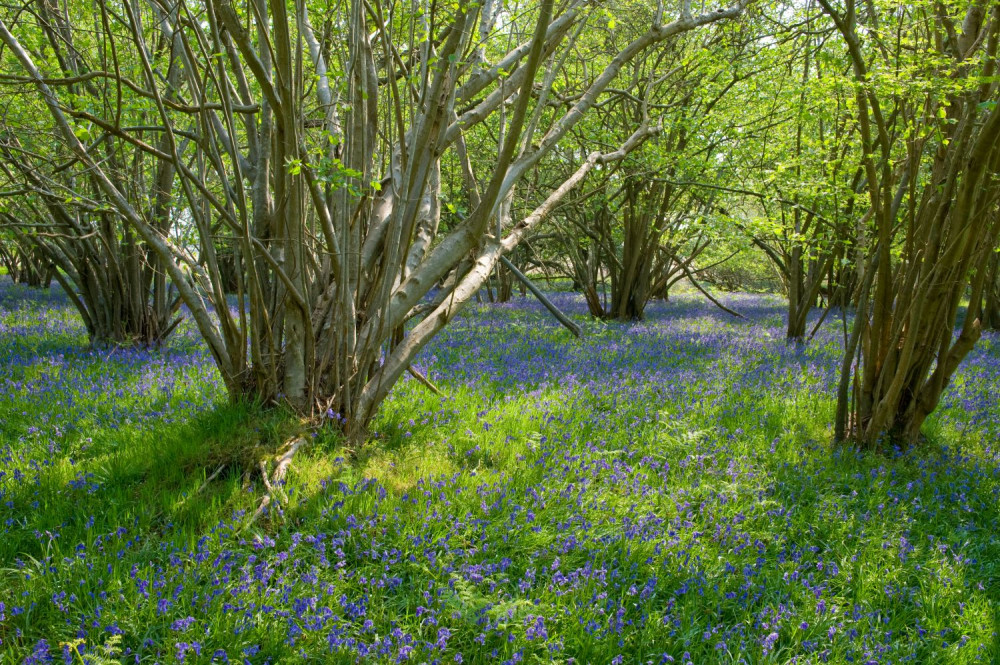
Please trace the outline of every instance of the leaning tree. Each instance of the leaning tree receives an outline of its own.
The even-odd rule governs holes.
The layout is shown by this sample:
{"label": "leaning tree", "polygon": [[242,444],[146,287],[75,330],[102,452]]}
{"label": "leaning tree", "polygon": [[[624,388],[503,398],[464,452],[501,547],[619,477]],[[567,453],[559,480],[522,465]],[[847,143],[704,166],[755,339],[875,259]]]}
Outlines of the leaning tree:
{"label": "leaning tree", "polygon": [[[93,179],[107,205],[159,256],[213,355],[230,394],[286,402],[301,413],[335,413],[350,436],[361,435],[379,403],[425,345],[483,285],[504,253],[510,252],[591,169],[623,158],[658,129],[641,119],[621,144],[592,151],[532,212],[504,222],[501,207],[513,189],[594,107],[625,65],[687,31],[741,14],[742,4],[694,16],[685,2],[675,20],[666,20],[667,8],[623,0],[617,3],[580,0],[513,3],[432,3],[428,6],[360,0],[332,4],[271,0],[191,0],[97,1],[100,19],[86,22],[91,41],[113,54],[106,64],[69,77],[51,56],[31,48],[46,25],[33,11],[10,13],[0,20],[0,39],[49,111],[52,126],[75,160],[71,168]],[[85,116],[88,125],[174,168],[179,212],[192,239],[189,243],[163,233],[129,199],[94,147],[79,137],[66,86],[82,80],[110,81],[113,93]],[[625,5],[645,8],[646,29],[586,75],[586,84],[569,104],[548,105],[556,77],[544,75],[593,21],[607,21],[607,12]],[[453,151],[463,163],[474,203],[461,221],[445,231],[440,225],[441,159]],[[499,113],[505,113],[502,142],[489,162],[474,164],[462,157],[467,136],[494,128]],[[231,244],[239,278],[232,308],[224,288],[216,249],[222,236]],[[505,35],[513,17],[530,17],[528,37],[507,48]],[[146,113],[142,126],[119,122],[124,100]],[[180,64],[180,78],[172,85],[164,76],[166,62],[175,56]],[[83,24],[92,8],[70,5],[70,22]]]}

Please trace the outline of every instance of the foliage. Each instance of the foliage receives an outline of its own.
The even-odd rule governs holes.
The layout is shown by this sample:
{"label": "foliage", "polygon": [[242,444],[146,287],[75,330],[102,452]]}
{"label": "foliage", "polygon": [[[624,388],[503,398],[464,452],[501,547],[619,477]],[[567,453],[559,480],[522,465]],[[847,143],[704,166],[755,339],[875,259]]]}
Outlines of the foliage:
{"label": "foliage", "polygon": [[[746,240],[736,238],[727,242],[716,243],[705,254],[702,261],[712,267],[700,273],[704,280],[716,288],[725,292],[762,293],[778,294],[782,292],[782,282],[773,264],[768,261],[766,254]],[[722,264],[717,263],[726,258]]]}

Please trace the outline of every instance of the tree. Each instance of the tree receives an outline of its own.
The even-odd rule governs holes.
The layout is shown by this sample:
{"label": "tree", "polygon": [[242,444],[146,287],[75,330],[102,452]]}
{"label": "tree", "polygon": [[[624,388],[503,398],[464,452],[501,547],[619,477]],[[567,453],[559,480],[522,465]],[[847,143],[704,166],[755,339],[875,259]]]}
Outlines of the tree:
{"label": "tree", "polygon": [[[714,112],[738,82],[752,75],[754,64],[731,66],[744,60],[750,40],[736,27],[722,25],[697,37],[676,42],[653,57],[632,61],[628,75],[574,136],[576,152],[599,141],[614,141],[642,118],[652,117],[666,129],[613,169],[602,170],[589,192],[570,197],[557,214],[559,254],[568,258],[567,271],[581,289],[593,317],[640,321],[651,298],[666,298],[671,286],[686,277],[697,286],[695,261],[715,236],[716,192],[696,187],[698,181],[715,181],[725,169],[733,137]],[[561,167],[568,169],[573,160],[567,158]]]}
{"label": "tree", "polygon": [[0,238],[0,264],[7,272],[12,281],[32,287],[49,288],[53,275],[52,266],[43,255],[28,244],[14,236],[6,238]]}
{"label": "tree", "polygon": [[[641,122],[618,146],[593,152],[529,214],[505,227],[501,207],[518,182],[588,114],[626,63],[688,30],[740,15],[743,5],[692,17],[686,4],[677,20],[664,23],[662,6],[649,16],[649,27],[588,76],[577,100],[555,113],[544,103],[554,80],[535,81],[545,62],[557,62],[589,22],[601,16],[585,0],[527,3],[501,12],[498,3],[435,3],[417,12],[391,2],[351,0],[342,7],[307,6],[306,1],[252,0],[239,8],[228,0],[151,2],[99,3],[102,19],[92,31],[113,54],[113,65],[68,77],[57,64],[30,51],[7,24],[26,37],[46,29],[36,16],[20,14],[0,20],[0,37],[47,108],[60,141],[72,152],[76,167],[90,174],[107,204],[160,258],[214,357],[230,394],[285,402],[303,414],[335,414],[351,437],[361,435],[374,411],[419,351],[486,282],[502,255],[513,250],[594,167],[622,159],[657,129]],[[75,133],[65,87],[81,77],[110,81],[115,94],[86,119],[114,138],[174,168],[178,203],[195,239],[187,246],[166,235],[139,211],[88,144]],[[441,158],[454,151],[463,167],[473,203],[467,215],[446,231],[441,228]],[[483,168],[462,157],[467,135],[482,131],[501,111],[506,114],[499,151]],[[234,310],[228,303],[215,247],[223,233],[232,240],[240,269]],[[530,37],[505,49],[500,38],[514,14],[530,22]],[[139,128],[117,122],[126,103],[140,108],[148,120]],[[174,86],[163,79],[165,60],[175,56],[182,72]],[[309,16],[325,16],[322,30],[315,30]],[[163,138],[159,148],[140,138],[148,134]]]}
{"label": "tree", "polygon": [[986,276],[983,290],[982,319],[984,327],[995,330],[1000,330],[1000,252],[994,251],[987,260],[985,268]]}
{"label": "tree", "polygon": [[[31,95],[32,82],[16,74],[16,64],[9,51],[0,55],[4,75],[0,79],[13,94],[5,95],[0,130],[0,230],[14,238],[24,255],[28,255],[62,286],[79,312],[93,344],[158,344],[178,325],[180,300],[170,291],[162,261],[105,199],[96,173],[82,165],[52,126],[37,123],[47,113],[45,105]],[[177,230],[177,209],[173,207],[174,165],[155,157],[165,149],[165,138],[147,127],[148,114],[126,95],[122,82],[106,76],[106,69],[122,68],[124,55],[115,51],[114,44],[94,42],[85,31],[74,30],[70,17],[52,3],[40,2],[30,7],[39,31],[28,33],[35,52],[49,62],[61,88],[61,109],[76,142],[85,147],[88,161],[100,165],[101,173],[157,233],[165,236]],[[176,58],[164,59],[165,88],[175,87],[181,73]],[[110,14],[106,7],[97,20],[109,25]],[[109,111],[110,120],[95,115],[98,109]],[[153,134],[152,146],[137,137]],[[136,143],[147,147],[149,151],[136,149]]]}
{"label": "tree", "polygon": [[733,95],[740,103],[728,109],[732,122],[741,124],[740,147],[732,151],[730,181],[703,185],[724,193],[734,224],[767,258],[780,278],[787,300],[786,339],[798,343],[806,341],[808,314],[824,302],[846,304],[851,294],[856,200],[864,179],[852,131],[854,120],[849,107],[850,98],[842,89],[843,59],[830,39],[835,29],[824,23],[810,4],[792,9],[783,19],[780,35],[755,55],[761,75],[741,82]]}
{"label": "tree", "polygon": [[[831,0],[817,0],[842,37],[851,68],[857,132],[870,207],[865,216],[867,233],[861,240],[867,247],[858,305],[839,384],[836,435],[839,441],[849,436],[872,446],[884,436],[903,443],[915,440],[926,417],[935,408],[954,371],[980,338],[980,315],[989,258],[997,242],[997,174],[1000,161],[1000,88],[995,77],[1000,26],[1000,5],[976,1],[950,4],[924,2],[902,5],[874,2],[860,9],[850,0],[836,7]],[[954,333],[961,299],[969,293],[970,305],[957,337]]]}

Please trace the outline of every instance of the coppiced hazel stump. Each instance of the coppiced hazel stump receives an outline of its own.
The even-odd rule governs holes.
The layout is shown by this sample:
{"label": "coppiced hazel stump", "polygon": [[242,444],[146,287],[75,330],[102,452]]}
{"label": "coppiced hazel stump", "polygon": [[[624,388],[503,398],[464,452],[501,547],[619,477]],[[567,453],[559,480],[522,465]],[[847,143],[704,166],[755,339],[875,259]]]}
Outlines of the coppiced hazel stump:
{"label": "coppiced hazel stump", "polygon": [[[997,243],[998,219],[996,212],[1000,165],[1000,108],[996,75],[1000,24],[1000,4],[975,1],[948,6],[923,3],[899,12],[896,5],[873,5],[861,13],[852,0],[839,7],[828,0],[817,0],[844,40],[854,76],[854,97],[865,184],[870,204],[861,241],[870,247],[859,267],[862,271],[857,311],[842,368],[836,420],[836,439],[850,437],[872,446],[885,436],[902,443],[918,439],[922,423],[937,405],[954,371],[980,338],[982,305],[989,259]],[[957,336],[955,330],[962,298],[969,295],[969,304]],[[915,81],[873,76],[875,70],[899,72]]]}
{"label": "coppiced hazel stump", "polygon": [[[91,41],[78,49],[88,66],[77,69],[31,45],[50,26],[37,12],[9,13],[0,20],[0,39],[9,53],[3,83],[31,93],[52,121],[46,126],[69,151],[71,171],[85,173],[101,203],[157,256],[212,352],[230,394],[285,402],[304,414],[337,416],[350,436],[361,436],[377,407],[423,347],[487,281],[502,255],[514,249],[591,170],[621,159],[661,129],[653,117],[638,118],[622,144],[591,152],[525,217],[504,221],[501,208],[516,186],[591,111],[625,65],[686,31],[741,15],[743,3],[693,16],[686,3],[675,20],[667,20],[664,6],[650,7],[648,27],[587,77],[583,91],[567,104],[545,105],[556,76],[550,75],[604,2],[544,0],[501,11],[500,2],[432,3],[414,12],[384,1],[349,0],[316,21],[305,1],[250,0],[246,3],[134,0],[113,6],[100,0],[98,21],[70,15],[69,21],[89,21]],[[96,142],[128,150],[172,171],[171,204],[182,219],[172,235],[130,193],[95,147]],[[467,213],[447,230],[441,227],[441,162],[454,155],[461,159],[472,203]],[[503,139],[495,159],[473,165],[466,159],[465,140],[503,112]],[[98,107],[79,108],[71,86],[88,83],[103,86],[107,101]],[[235,303],[228,300],[218,250],[225,242],[237,266]]]}

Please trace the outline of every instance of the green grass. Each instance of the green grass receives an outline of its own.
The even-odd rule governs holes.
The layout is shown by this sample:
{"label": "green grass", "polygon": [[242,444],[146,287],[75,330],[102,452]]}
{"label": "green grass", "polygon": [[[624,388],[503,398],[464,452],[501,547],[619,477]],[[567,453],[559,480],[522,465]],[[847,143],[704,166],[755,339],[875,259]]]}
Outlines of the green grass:
{"label": "green grass", "polygon": [[[766,339],[781,321],[765,313],[752,330],[681,307],[666,333],[591,322],[581,343],[528,312],[474,309],[429,353],[425,366],[445,394],[433,395],[412,380],[399,385],[378,417],[369,443],[349,451],[333,430],[324,430],[297,456],[286,489],[289,505],[249,524],[263,492],[256,465],[300,428],[288,413],[226,403],[206,359],[181,336],[175,348],[201,359],[190,363],[152,358],[72,356],[83,340],[72,316],[55,306],[7,307],[0,324],[12,326],[30,318],[34,329],[15,338],[0,333],[0,352],[11,358],[0,403],[0,456],[6,455],[0,509],[0,662],[20,663],[44,639],[57,658],[62,645],[92,657],[110,649],[121,662],[210,662],[217,650],[252,663],[395,662],[405,641],[396,637],[388,653],[359,656],[356,644],[390,638],[397,629],[414,641],[413,662],[502,662],[647,662],[689,654],[691,662],[970,663],[997,660],[1000,466],[991,440],[958,403],[931,419],[927,442],[909,454],[865,455],[829,444],[833,405],[822,369],[837,352],[833,335],[798,355]],[[592,383],[585,372],[601,361],[630,371]],[[958,391],[979,390],[976,380],[959,377]],[[997,350],[988,339],[981,356],[985,368]],[[548,367],[552,380],[530,379]]]}

